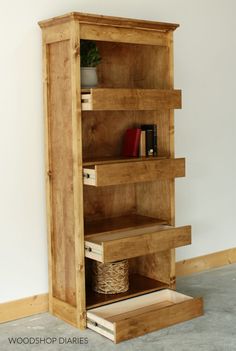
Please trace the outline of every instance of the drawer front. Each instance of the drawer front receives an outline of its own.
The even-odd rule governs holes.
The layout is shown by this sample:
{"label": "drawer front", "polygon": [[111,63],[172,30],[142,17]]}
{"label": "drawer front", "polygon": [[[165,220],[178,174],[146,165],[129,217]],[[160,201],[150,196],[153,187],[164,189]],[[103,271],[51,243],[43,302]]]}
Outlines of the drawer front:
{"label": "drawer front", "polygon": [[99,186],[106,186],[141,182],[154,181],[160,179],[170,179],[178,177],[185,177],[185,158],[180,158],[178,159],[166,159],[152,160],[105,164],[99,164],[94,166],[94,168],[84,168],[83,173],[84,180],[84,184],[88,185]]}
{"label": "drawer front", "polygon": [[186,321],[199,316],[203,314],[203,302],[201,298],[192,298],[168,289],[166,289],[161,291],[147,294],[142,296],[119,302],[106,306],[93,309],[87,312],[87,326],[92,329],[105,336],[116,343],[139,336],[143,335],[150,332],[182,322]]}
{"label": "drawer front", "polygon": [[91,235],[85,236],[85,256],[92,259],[105,263],[151,254],[157,252],[191,244],[191,226],[185,226],[176,228],[174,227],[163,225],[157,225],[146,228],[141,228],[132,230],[122,231],[115,233],[109,232],[102,234]]}
{"label": "drawer front", "polygon": [[117,343],[128,339],[146,334],[146,333],[161,329],[172,325],[192,319],[203,314],[202,309],[203,302],[201,298],[194,299],[175,304],[171,304],[168,306],[159,309],[158,307],[152,306],[152,311],[144,312],[140,314],[126,318],[116,322],[116,327],[115,342]]}
{"label": "drawer front", "polygon": [[170,109],[181,108],[181,90],[171,90],[149,89],[115,89],[97,88],[95,89],[91,89],[88,91],[82,92],[81,99],[82,110],[105,110],[109,111],[124,110],[153,110]]}

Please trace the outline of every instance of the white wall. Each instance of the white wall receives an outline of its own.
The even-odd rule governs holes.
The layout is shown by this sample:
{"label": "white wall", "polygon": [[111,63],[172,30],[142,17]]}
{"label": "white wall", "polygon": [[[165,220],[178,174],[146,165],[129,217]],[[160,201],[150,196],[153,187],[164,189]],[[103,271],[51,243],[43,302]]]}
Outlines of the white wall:
{"label": "white wall", "polygon": [[182,249],[178,249],[178,259],[192,257],[236,246],[234,213],[235,207],[235,180],[236,172],[234,152],[236,144],[233,134],[235,130],[234,97],[236,50],[234,31],[236,4],[234,0],[131,0],[107,1],[103,0],[59,1],[42,0],[37,2],[11,0],[13,1],[1,1],[0,24],[1,47],[0,62],[0,111],[1,115],[0,144],[1,169],[0,194],[0,302],[16,299],[47,292],[47,262],[43,147],[43,124],[41,66],[41,33],[36,21],[73,11],[174,22],[182,24],[175,34],[175,87],[183,89],[183,110],[176,112],[176,156],[187,156],[187,178],[177,180],[176,193],[177,224],[193,224],[193,245]]}

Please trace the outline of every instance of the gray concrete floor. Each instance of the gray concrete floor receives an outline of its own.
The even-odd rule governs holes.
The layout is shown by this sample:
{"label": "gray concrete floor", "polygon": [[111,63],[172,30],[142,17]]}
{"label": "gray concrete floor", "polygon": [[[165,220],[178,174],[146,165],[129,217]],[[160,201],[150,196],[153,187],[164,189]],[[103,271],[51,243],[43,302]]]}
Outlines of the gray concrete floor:
{"label": "gray concrete floor", "polygon": [[[226,267],[178,279],[177,286],[177,290],[191,296],[201,296],[204,298],[205,310],[205,315],[190,321],[183,323],[155,332],[115,345],[107,339],[89,330],[82,332],[72,327],[47,313],[38,315],[7,323],[0,325],[0,351],[43,350],[43,351],[66,350],[80,350],[107,351],[111,350],[122,351],[144,350],[148,351],[152,350],[159,351],[198,351],[202,350],[207,351],[229,351],[236,350],[236,265],[231,265]],[[27,337],[58,338],[54,344],[40,344],[36,345],[22,344],[11,345],[7,339],[12,337],[19,338]],[[59,344],[59,337],[66,338],[78,337],[88,338],[88,344]],[[47,339],[49,343],[51,339]]]}

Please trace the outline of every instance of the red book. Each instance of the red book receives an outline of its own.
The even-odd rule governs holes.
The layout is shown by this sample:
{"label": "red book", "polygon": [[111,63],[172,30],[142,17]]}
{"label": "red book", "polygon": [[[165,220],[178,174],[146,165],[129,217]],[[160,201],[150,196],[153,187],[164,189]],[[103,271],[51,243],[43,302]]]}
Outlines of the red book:
{"label": "red book", "polygon": [[122,156],[127,157],[138,157],[140,139],[141,131],[141,129],[139,128],[133,128],[131,129],[127,129],[125,133],[124,139],[122,152]]}

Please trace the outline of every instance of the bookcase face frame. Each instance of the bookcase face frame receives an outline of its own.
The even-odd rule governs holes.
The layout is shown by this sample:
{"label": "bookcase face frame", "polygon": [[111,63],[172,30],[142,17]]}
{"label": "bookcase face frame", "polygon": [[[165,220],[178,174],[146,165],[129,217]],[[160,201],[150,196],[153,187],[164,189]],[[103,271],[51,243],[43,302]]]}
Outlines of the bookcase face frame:
{"label": "bookcase face frame", "polygon": [[[82,111],[80,79],[80,39],[96,40],[103,60],[97,69],[101,88],[142,89],[173,90],[173,31],[177,25],[114,18],[103,16],[93,16],[74,13],[40,23],[43,33],[44,100],[45,114],[45,140],[48,230],[49,276],[49,307],[51,313],[82,329],[86,327],[86,306],[107,304],[115,299],[95,299],[89,286],[91,260],[85,257],[85,245],[86,235],[84,227],[85,222],[108,221],[114,217],[124,222],[127,217],[134,218],[134,226],[140,216],[144,216],[148,221],[160,219],[170,226],[175,225],[174,192],[174,181],[173,177],[135,183],[96,187],[83,184],[83,164],[88,159],[101,159],[105,156],[114,160],[119,157],[123,135],[126,129],[145,123],[158,125],[158,144],[159,156],[165,158],[174,158],[174,115],[172,109],[165,109],[146,111],[137,109],[129,111]],[[124,295],[123,299],[165,287],[175,289],[175,248],[171,248],[137,257],[129,258],[130,272],[135,277],[133,289],[135,294]],[[89,299],[94,302],[88,304]]]}

